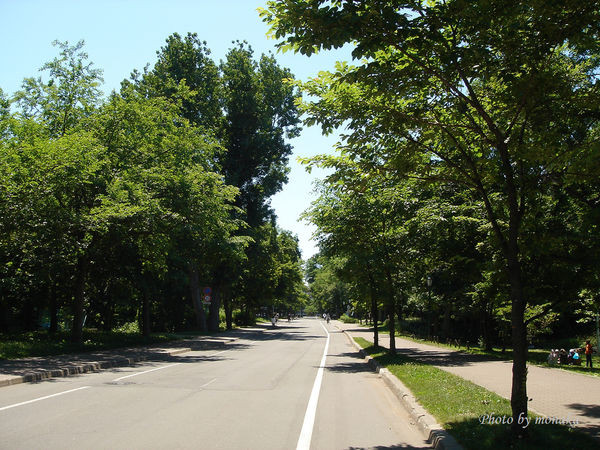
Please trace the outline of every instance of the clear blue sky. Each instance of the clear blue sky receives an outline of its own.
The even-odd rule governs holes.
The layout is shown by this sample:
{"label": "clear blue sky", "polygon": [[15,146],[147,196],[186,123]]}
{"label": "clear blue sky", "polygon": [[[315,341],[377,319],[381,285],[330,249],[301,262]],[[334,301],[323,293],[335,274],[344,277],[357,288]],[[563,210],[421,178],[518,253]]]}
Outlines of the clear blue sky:
{"label": "clear blue sky", "polygon": [[[176,32],[182,35],[193,32],[206,41],[216,61],[222,60],[235,39],[249,41],[257,56],[270,51],[275,52],[275,41],[267,39],[268,26],[261,21],[256,10],[264,5],[266,1],[248,0],[171,0],[167,1],[151,0],[0,0],[0,15],[2,22],[0,29],[0,44],[2,67],[0,71],[0,86],[8,96],[20,88],[23,78],[39,75],[38,69],[57,55],[57,49],[50,44],[55,40],[75,42],[85,39],[85,48],[91,61],[104,71],[104,92],[118,89],[122,80],[128,77],[133,69],[142,69],[146,64],[155,62],[156,53],[170,34]],[[313,180],[324,173],[318,170],[308,175],[295,158],[330,152],[337,140],[337,136],[322,137],[319,128],[304,128],[302,136],[293,140],[294,154],[290,161],[291,170],[288,185],[271,200],[281,227],[297,234],[304,259],[311,256],[317,251],[310,237],[315,228],[298,221],[299,214],[310,205]],[[321,70],[332,70],[336,60],[350,60],[350,50],[343,49],[336,52],[324,52],[309,58],[289,52],[275,55],[281,65],[290,68],[296,78],[304,80],[317,74]]]}

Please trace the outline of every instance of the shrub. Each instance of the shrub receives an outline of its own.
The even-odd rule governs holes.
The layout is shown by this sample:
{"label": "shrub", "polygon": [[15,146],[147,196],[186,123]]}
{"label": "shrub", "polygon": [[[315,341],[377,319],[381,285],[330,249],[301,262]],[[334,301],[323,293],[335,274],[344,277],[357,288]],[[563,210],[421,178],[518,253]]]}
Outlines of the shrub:
{"label": "shrub", "polygon": [[351,317],[346,314],[344,314],[338,319],[341,321],[345,323],[358,323],[358,319]]}

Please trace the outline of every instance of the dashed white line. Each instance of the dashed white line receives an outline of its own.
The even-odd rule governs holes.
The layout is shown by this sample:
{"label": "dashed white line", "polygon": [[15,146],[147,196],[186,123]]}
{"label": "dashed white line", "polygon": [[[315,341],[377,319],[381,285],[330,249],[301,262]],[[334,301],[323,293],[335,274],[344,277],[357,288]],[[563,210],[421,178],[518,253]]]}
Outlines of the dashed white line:
{"label": "dashed white line", "polygon": [[326,360],[330,338],[330,335],[328,331],[322,323],[320,323],[327,335],[327,338],[323,354],[317,374],[310,397],[296,449],[299,450],[306,450],[310,449],[310,446],[316,413],[318,401]]}
{"label": "dashed white line", "polygon": [[156,368],[140,372],[139,372],[125,376],[112,380],[112,382],[116,382],[125,379],[144,374],[164,369],[178,365],[183,363],[176,363],[172,364]]}
{"label": "dashed white line", "polygon": [[[136,373],[128,375],[114,379],[112,382],[116,382],[125,379],[152,372],[168,368],[182,364],[182,362],[177,362],[179,363],[175,363],[168,365]],[[224,350],[207,356],[211,357],[225,352],[229,350]]]}
{"label": "dashed white line", "polygon": [[50,395],[19,403],[3,407],[0,408],[0,411],[5,410],[16,407],[21,406],[32,403],[51,398],[66,394],[77,391],[90,388],[92,386],[84,386],[79,388],[73,389]]}
{"label": "dashed white line", "polygon": [[215,378],[210,381],[200,386],[200,388],[202,388],[206,387],[211,384],[217,380],[217,378]]}

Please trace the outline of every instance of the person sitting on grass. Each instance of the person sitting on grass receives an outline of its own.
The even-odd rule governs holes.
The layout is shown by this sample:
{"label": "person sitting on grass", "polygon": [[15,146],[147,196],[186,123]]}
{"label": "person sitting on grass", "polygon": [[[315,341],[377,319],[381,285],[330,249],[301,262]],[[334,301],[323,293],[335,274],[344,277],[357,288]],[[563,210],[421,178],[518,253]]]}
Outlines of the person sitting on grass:
{"label": "person sitting on grass", "polygon": [[558,363],[559,354],[559,350],[557,349],[551,349],[551,350],[548,356],[547,361],[549,365],[554,365]]}
{"label": "person sitting on grass", "polygon": [[567,353],[565,350],[566,349],[561,349],[559,355],[559,364],[563,365],[568,364],[568,360]]}
{"label": "person sitting on grass", "polygon": [[581,365],[581,362],[580,357],[578,351],[578,349],[574,349],[573,355],[572,358],[572,363],[575,365]]}

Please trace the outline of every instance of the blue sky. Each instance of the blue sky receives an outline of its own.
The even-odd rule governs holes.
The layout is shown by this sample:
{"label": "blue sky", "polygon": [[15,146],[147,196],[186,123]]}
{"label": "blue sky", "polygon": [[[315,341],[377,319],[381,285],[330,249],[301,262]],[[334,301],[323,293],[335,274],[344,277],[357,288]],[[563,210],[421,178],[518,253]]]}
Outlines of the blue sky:
{"label": "blue sky", "polygon": [[[256,10],[265,5],[266,1],[246,0],[171,0],[167,1],[149,0],[93,0],[0,0],[0,15],[2,22],[0,29],[0,48],[2,56],[2,67],[0,71],[0,87],[9,96],[21,87],[22,78],[39,75],[38,69],[57,55],[57,49],[50,44],[55,40],[76,42],[84,38],[89,59],[104,72],[104,92],[118,89],[122,80],[128,77],[133,69],[141,70],[146,64],[155,62],[156,53],[170,34],[177,32],[182,35],[193,32],[206,41],[216,62],[223,59],[234,40],[247,40],[253,48],[256,56],[270,51],[275,53],[275,42],[265,37],[269,27],[261,21]],[[310,238],[314,228],[297,220],[300,213],[310,205],[313,179],[323,175],[322,171],[315,170],[308,175],[295,158],[330,152],[338,136],[322,136],[319,128],[304,128],[301,136],[293,140],[294,154],[290,161],[291,170],[288,184],[271,200],[281,227],[297,234],[304,259],[317,252]],[[290,68],[296,78],[304,80],[317,74],[321,70],[332,70],[336,60],[350,61],[350,52],[347,48],[332,52],[324,52],[309,58],[291,52],[275,55],[280,65]]]}

